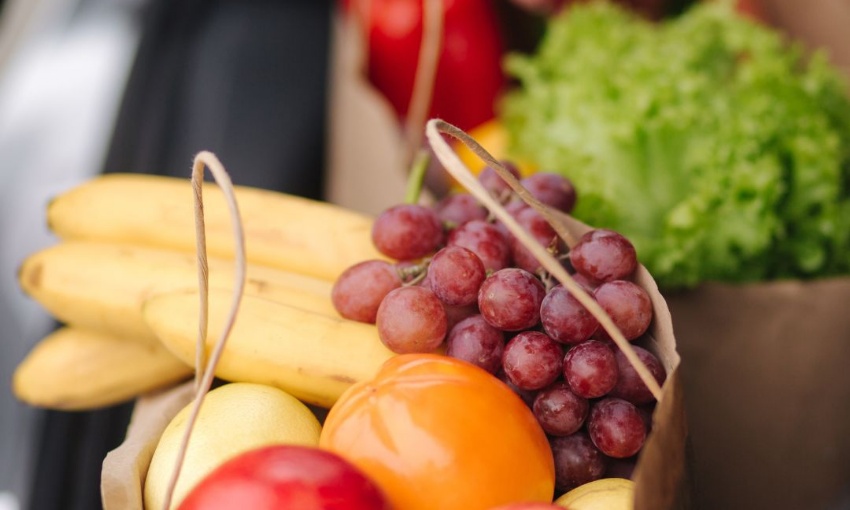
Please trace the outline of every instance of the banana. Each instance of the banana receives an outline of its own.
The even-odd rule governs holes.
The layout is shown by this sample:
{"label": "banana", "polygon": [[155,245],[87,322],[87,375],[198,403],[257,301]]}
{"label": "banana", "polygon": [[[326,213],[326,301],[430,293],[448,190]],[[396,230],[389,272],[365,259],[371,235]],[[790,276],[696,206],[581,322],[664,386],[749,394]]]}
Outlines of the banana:
{"label": "banana", "polygon": [[[252,382],[275,386],[308,403],[328,408],[354,383],[374,376],[383,362],[395,355],[381,343],[375,326],[314,313],[261,298],[245,295],[216,371],[218,377],[233,382]],[[197,292],[182,292],[153,297],[144,304],[144,317],[161,342],[180,359],[189,364],[194,364],[197,332]],[[217,290],[210,293],[210,319],[207,346],[209,352],[220,335],[230,302],[230,294]]]}
{"label": "banana", "polygon": [[[22,289],[61,322],[83,328],[110,333],[116,336],[156,341],[156,337],[145,323],[141,314],[143,301],[156,293],[199,288],[195,254],[118,244],[99,242],[67,241],[34,253],[26,258],[19,270],[19,282]],[[247,269],[245,293],[292,304],[321,314],[336,315],[330,297],[332,284],[324,280],[252,264]],[[233,261],[209,258],[209,286],[232,290],[234,283]]]}
{"label": "banana", "polygon": [[[168,248],[195,253],[195,239],[192,186],[189,179],[135,174],[107,174],[93,179],[54,198],[48,206],[47,219],[51,230],[62,239],[82,239],[118,242]],[[250,262],[283,269],[332,281],[349,266],[367,259],[383,258],[371,243],[372,218],[332,204],[255,188],[236,186],[236,195],[245,231],[247,257]],[[204,188],[204,206],[208,253],[212,256],[233,258],[233,244],[231,220],[222,194],[217,187],[207,184]]]}
{"label": "banana", "polygon": [[18,366],[13,375],[13,392],[18,399],[31,405],[58,410],[88,410],[124,402],[150,391],[169,386],[192,375],[192,369],[160,345],[77,328],[64,327],[55,331],[40,341]]}

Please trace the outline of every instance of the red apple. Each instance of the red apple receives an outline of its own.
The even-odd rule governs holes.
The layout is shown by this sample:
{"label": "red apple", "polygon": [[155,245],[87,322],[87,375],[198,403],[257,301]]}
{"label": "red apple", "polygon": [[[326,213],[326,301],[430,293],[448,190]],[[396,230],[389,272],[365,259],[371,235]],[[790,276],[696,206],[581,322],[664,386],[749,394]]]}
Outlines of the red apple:
{"label": "red apple", "polygon": [[356,467],[336,454],[314,447],[291,445],[274,445],[251,450],[226,461],[195,486],[181,504],[178,510],[230,510],[234,509],[271,510],[295,509],[308,510],[389,510],[390,506],[380,489]]}

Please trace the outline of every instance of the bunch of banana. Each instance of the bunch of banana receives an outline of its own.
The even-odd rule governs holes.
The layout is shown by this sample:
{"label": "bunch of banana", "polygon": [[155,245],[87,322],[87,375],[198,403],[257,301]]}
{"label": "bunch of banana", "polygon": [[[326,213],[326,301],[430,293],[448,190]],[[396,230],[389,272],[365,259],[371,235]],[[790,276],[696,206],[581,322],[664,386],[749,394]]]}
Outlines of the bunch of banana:
{"label": "bunch of banana", "polygon": [[[98,177],[55,198],[47,207],[48,224],[61,242],[27,257],[19,271],[20,287],[65,326],[42,340],[17,368],[13,388],[19,399],[34,405],[59,409],[89,409],[117,403],[187,378],[194,372],[196,339],[199,329],[199,300],[192,185],[188,179],[130,174],[114,174]],[[259,189],[235,187],[243,224],[248,265],[243,300],[216,375],[228,381],[257,382],[279,387],[308,403],[329,407],[351,383],[370,376],[393,354],[380,343],[375,327],[339,318],[330,301],[332,282],[343,270],[362,260],[381,257],[369,241],[372,218],[326,203]],[[203,187],[210,290],[208,350],[218,339],[229,307],[235,282],[232,228],[223,195],[214,185]]]}

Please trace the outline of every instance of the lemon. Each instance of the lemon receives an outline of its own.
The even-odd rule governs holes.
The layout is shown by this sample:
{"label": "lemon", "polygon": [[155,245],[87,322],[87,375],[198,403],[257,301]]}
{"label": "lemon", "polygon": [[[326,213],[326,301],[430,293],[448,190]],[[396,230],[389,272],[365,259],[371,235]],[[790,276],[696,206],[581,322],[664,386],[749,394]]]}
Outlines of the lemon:
{"label": "lemon", "polygon": [[584,484],[568,492],[556,499],[555,503],[571,510],[629,510],[633,509],[634,489],[634,482],[630,480],[621,478],[605,478]]}
{"label": "lemon", "polygon": [[[212,390],[206,396],[193,429],[184,463],[169,508],[175,508],[195,485],[209,473],[225,461],[240,453],[262,446],[274,444],[294,444],[317,447],[322,426],[313,413],[300,401],[282,390],[265,385],[250,383],[229,383]],[[164,431],[155,449],[146,478],[144,489],[145,508],[161,509],[193,403],[190,403],[174,417]]]}

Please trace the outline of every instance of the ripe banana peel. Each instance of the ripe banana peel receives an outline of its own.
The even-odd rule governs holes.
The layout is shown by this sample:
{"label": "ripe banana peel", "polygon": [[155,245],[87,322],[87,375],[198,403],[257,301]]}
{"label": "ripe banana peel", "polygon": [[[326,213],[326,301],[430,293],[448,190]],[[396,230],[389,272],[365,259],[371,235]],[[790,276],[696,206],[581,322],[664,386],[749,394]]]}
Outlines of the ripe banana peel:
{"label": "ripe banana peel", "polygon": [[[192,187],[189,179],[138,174],[108,174],[95,178],[55,198],[49,205],[47,213],[48,225],[62,239],[96,240],[168,248],[189,253],[195,253],[195,234]],[[245,232],[247,261],[332,281],[352,264],[368,259],[383,258],[371,243],[371,217],[331,204],[262,189],[236,186],[236,195]],[[208,255],[226,258],[234,257],[231,219],[222,192],[214,185],[205,185],[203,193]]]}
{"label": "ripe banana peel", "polygon": [[[142,305],[146,299],[158,293],[199,288],[195,254],[121,244],[100,242],[68,241],[53,246],[30,255],[21,266],[19,273],[20,287],[58,320],[69,325],[110,333],[116,336],[157,341],[142,316]],[[247,270],[245,293],[295,305],[319,313],[337,316],[330,299],[332,282],[250,263]],[[230,290],[234,284],[234,261],[209,258],[209,286]]]}
{"label": "ripe banana peel", "polygon": [[125,402],[147,392],[166,387],[191,376],[192,370],[187,364],[179,360],[161,345],[84,329],[65,327],[55,331],[40,341],[14,371],[12,387],[16,397],[29,405],[58,410],[88,410]]}
{"label": "ripe banana peel", "polygon": [[[265,384],[280,388],[307,403],[329,408],[347,388],[356,382],[373,377],[381,365],[394,354],[381,343],[375,326],[306,311],[292,306],[252,296],[244,296],[236,319],[216,371],[218,377],[233,382],[249,382]],[[144,318],[161,342],[176,356],[188,364],[194,365],[198,326],[198,293],[194,291],[159,295],[151,298],[144,304]],[[220,290],[210,291],[209,332],[207,342],[208,355],[219,337],[230,306],[231,294]]]}

